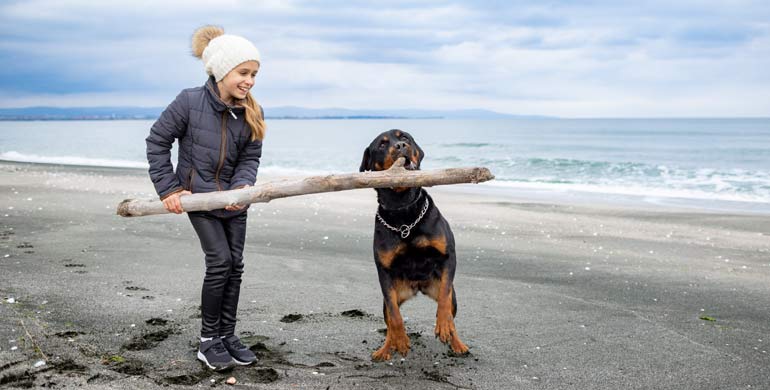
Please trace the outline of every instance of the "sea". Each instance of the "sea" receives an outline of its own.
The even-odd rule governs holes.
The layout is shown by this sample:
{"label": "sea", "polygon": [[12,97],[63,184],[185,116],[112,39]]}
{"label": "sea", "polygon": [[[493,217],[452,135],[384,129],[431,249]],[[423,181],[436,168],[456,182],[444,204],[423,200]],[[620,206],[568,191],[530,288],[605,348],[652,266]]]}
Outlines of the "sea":
{"label": "sea", "polygon": [[[463,188],[517,198],[635,203],[770,215],[770,118],[715,119],[535,119],[306,119],[268,119],[260,171],[269,175],[312,175],[357,172],[366,146],[382,131],[397,128],[411,133],[425,152],[422,169],[481,166],[489,168],[496,177],[492,182]],[[64,121],[0,121],[0,160],[85,166],[146,168],[145,139],[154,120],[68,120]]]}

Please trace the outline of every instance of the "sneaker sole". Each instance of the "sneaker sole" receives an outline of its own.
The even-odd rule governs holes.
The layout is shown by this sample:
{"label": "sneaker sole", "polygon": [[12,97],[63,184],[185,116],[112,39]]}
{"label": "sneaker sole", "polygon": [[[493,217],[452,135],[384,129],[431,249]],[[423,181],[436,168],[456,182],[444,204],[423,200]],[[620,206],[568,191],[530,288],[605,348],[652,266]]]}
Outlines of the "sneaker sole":
{"label": "sneaker sole", "polygon": [[232,359],[237,365],[241,365],[244,366],[252,364],[257,361],[258,360],[256,360],[249,362],[243,362],[238,360],[233,357]]}
{"label": "sneaker sole", "polygon": [[[233,364],[229,364],[226,366],[217,368],[217,367],[211,365],[200,351],[198,351],[197,356],[198,360],[202,361],[206,366],[215,371],[221,371],[226,370],[233,367]],[[233,359],[233,362],[237,362],[237,361]]]}

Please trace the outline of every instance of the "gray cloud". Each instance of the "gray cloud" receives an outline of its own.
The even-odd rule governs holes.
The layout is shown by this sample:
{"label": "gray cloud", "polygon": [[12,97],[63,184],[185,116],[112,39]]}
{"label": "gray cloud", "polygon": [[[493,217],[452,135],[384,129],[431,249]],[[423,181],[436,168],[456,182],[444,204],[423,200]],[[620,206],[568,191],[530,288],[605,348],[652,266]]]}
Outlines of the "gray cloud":
{"label": "gray cloud", "polygon": [[234,1],[208,2],[93,2],[40,0],[3,3],[0,7],[0,106],[40,105],[33,102],[55,105],[163,105],[181,89],[202,83],[205,78],[201,62],[189,55],[189,37],[196,27],[209,23],[223,25],[228,32],[243,35],[254,41],[263,53],[263,65],[254,93],[264,105],[367,108],[485,108],[511,113],[575,116],[738,115],[769,115],[770,109],[767,69],[770,65],[770,8],[762,2],[678,2],[672,5],[662,1],[628,4],[607,1],[534,3],[520,1],[506,2],[370,2],[362,6],[347,2]]}

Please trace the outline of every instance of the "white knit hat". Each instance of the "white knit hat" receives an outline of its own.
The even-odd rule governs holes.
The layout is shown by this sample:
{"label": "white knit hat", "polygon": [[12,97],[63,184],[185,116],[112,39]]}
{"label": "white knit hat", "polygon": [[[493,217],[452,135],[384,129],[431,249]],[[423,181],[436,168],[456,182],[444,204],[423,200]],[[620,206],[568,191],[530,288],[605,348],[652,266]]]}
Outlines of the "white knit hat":
{"label": "white knit hat", "polygon": [[235,67],[246,61],[252,60],[260,62],[260,54],[257,48],[247,39],[237,35],[225,34],[221,28],[212,26],[205,26],[195,31],[193,38],[193,54],[203,60],[206,72],[215,77],[215,81],[219,82]]}

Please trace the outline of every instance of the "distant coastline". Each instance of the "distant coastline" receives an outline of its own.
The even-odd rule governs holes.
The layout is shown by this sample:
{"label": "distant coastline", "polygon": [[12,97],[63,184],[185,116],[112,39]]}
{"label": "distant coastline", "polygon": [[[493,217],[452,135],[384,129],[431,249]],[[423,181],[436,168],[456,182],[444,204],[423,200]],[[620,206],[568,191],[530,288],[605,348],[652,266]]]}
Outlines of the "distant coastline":
{"label": "distant coastline", "polygon": [[[279,107],[265,108],[266,119],[306,120],[360,120],[371,119],[375,120],[390,119],[543,119],[554,117],[528,115],[510,115],[481,109],[445,110],[393,109],[371,110],[364,110],[337,108],[310,108],[285,106]],[[23,108],[0,108],[0,121],[48,121],[71,120],[153,120],[159,117],[164,108],[156,107],[72,107],[67,108],[57,107],[27,107]]]}
{"label": "distant coastline", "polygon": [[[158,116],[119,116],[115,115],[107,116],[49,116],[0,116],[0,122],[5,121],[99,121],[122,120],[153,120],[158,118]],[[447,119],[449,118],[439,116],[433,117],[417,117],[395,116],[364,116],[366,115],[355,116],[267,116],[266,114],[265,118],[275,120],[363,120],[370,119],[374,120],[391,119]]]}

